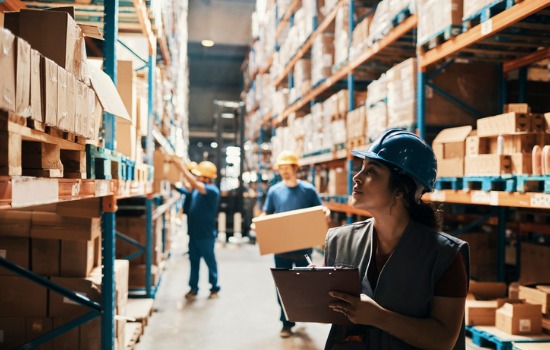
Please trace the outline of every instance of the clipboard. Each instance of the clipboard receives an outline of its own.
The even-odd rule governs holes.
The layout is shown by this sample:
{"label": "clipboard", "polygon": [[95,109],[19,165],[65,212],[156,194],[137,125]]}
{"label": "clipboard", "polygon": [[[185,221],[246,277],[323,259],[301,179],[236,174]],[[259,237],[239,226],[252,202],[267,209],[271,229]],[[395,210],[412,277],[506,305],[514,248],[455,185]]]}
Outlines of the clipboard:
{"label": "clipboard", "polygon": [[339,300],[328,295],[329,291],[338,291],[359,297],[361,292],[359,269],[326,268],[311,268],[292,270],[271,268],[272,273],[285,314],[288,320],[294,322],[305,322],[326,323],[344,325],[352,325],[351,321],[344,315],[329,308],[329,303]]}

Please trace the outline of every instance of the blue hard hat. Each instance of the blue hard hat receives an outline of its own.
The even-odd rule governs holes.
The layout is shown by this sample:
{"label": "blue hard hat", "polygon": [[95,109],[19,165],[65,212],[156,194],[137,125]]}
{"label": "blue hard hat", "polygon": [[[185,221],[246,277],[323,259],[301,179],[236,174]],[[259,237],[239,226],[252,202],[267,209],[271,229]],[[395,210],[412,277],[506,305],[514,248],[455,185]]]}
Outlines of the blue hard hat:
{"label": "blue hard hat", "polygon": [[402,172],[411,176],[423,185],[429,192],[433,191],[437,172],[437,160],[432,149],[423,139],[412,133],[404,130],[396,129],[390,129],[385,132],[373,142],[367,151],[356,150],[352,150],[351,154],[363,159],[368,158],[382,161],[398,167]]}

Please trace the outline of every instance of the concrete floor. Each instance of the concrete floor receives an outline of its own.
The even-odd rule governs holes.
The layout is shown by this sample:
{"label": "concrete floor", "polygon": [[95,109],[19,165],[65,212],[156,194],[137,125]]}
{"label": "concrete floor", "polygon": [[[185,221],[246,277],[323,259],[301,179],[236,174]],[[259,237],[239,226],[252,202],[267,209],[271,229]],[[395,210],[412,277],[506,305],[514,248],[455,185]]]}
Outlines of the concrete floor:
{"label": "concrete floor", "polygon": [[[309,350],[323,349],[330,325],[297,323],[294,336],[287,339],[280,338],[279,333],[282,326],[279,320],[279,309],[276,299],[276,292],[269,268],[274,266],[273,255],[259,256],[258,247],[247,243],[235,244],[229,243],[224,246],[220,244],[216,247],[221,287],[219,298],[211,300],[207,299],[209,292],[206,264],[202,263],[201,267],[200,290],[197,300],[190,302],[186,301],[183,296],[188,291],[189,261],[184,255],[186,244],[186,234],[176,238],[169,264],[164,272],[160,288],[156,296],[155,311],[137,347],[138,350],[154,349],[217,350],[247,349],[284,350],[296,349]],[[319,261],[323,259],[314,253],[314,260]]]}
{"label": "concrete floor", "polygon": [[[274,266],[273,255],[260,256],[257,247],[248,243],[217,245],[216,250],[219,268],[221,291],[218,299],[208,300],[209,286],[207,282],[207,269],[203,261],[201,268],[200,290],[197,300],[190,302],[186,301],[183,296],[188,290],[189,263],[186,255],[187,235],[181,234],[174,238],[171,258],[163,274],[162,282],[155,300],[155,312],[151,318],[143,336],[137,346],[137,350],[161,349],[166,350],[176,349],[191,350],[246,350],[251,349],[274,350],[314,350],[323,349],[330,325],[298,323],[295,329],[295,335],[287,339],[280,338],[279,333],[281,326],[274,285],[269,268]],[[313,261],[320,264],[322,257],[314,252]],[[482,349],[472,344],[468,339],[467,349]]]}

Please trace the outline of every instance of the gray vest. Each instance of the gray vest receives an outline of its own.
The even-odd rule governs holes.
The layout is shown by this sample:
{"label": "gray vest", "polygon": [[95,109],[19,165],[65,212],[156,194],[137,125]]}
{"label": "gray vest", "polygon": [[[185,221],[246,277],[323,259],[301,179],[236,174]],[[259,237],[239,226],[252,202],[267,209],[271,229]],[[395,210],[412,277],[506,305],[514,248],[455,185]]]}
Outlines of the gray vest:
{"label": "gray vest", "polygon": [[[467,243],[452,236],[432,230],[417,222],[411,220],[398,244],[381,271],[375,290],[373,290],[367,278],[367,273],[372,254],[373,244],[373,220],[368,220],[332,229],[327,234],[325,254],[325,265],[343,268],[359,268],[362,279],[363,293],[368,295],[383,307],[403,315],[418,318],[425,318],[429,316],[429,306],[433,296],[434,286],[450,265],[459,250],[463,255],[469,278],[469,249]],[[416,349],[416,348],[374,327],[359,325],[348,327],[333,325],[324,350],[365,349],[381,350],[386,349]],[[454,350],[465,349],[464,324]],[[352,335],[362,336],[363,343],[341,341]]]}

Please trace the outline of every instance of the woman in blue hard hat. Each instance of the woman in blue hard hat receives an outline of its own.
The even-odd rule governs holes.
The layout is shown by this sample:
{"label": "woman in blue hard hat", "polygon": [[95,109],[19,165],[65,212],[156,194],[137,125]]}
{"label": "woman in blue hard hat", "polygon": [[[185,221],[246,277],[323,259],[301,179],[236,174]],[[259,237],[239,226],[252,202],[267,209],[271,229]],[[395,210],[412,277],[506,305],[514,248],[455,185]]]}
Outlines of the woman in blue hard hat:
{"label": "woman in blue hard hat", "polygon": [[433,190],[437,169],[437,161],[431,148],[426,142],[414,134],[402,130],[392,129],[387,131],[376,140],[367,151],[354,150],[351,154],[363,160],[362,168],[353,178],[352,206],[369,211],[373,217],[365,221],[328,230],[325,252],[325,265],[345,268],[356,267],[360,269],[362,294],[359,298],[334,291],[329,294],[336,299],[328,306],[335,311],[343,313],[353,322],[353,326],[332,325],[325,349],[464,349],[464,309],[469,277],[469,248],[465,242],[439,231],[440,217],[432,204],[423,202],[421,198],[422,194]]}

